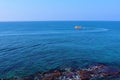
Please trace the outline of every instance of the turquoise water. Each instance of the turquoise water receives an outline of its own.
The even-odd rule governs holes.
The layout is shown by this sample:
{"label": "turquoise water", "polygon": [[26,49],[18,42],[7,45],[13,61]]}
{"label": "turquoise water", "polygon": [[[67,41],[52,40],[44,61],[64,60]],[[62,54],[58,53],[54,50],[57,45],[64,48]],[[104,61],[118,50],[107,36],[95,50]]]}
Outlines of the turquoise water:
{"label": "turquoise water", "polygon": [[[112,22],[106,21],[107,22],[97,21],[55,21],[42,21],[40,22],[0,22],[0,77],[1,77],[22,76],[31,74],[37,71],[44,71],[56,68],[57,67],[72,67],[76,68],[79,67],[83,67],[92,63],[103,63],[111,65],[120,68],[120,22],[110,21]],[[74,27],[76,25],[81,25],[83,29],[79,30],[75,30]]]}

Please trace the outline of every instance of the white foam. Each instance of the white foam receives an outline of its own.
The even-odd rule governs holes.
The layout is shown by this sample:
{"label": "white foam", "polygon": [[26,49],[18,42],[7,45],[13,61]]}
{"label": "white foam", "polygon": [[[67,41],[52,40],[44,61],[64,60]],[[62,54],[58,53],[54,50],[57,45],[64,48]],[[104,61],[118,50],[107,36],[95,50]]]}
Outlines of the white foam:
{"label": "white foam", "polygon": [[84,27],[81,31],[80,29],[80,32],[100,32],[109,31],[109,29],[103,28],[95,28],[91,27],[93,28],[89,27],[91,28]]}

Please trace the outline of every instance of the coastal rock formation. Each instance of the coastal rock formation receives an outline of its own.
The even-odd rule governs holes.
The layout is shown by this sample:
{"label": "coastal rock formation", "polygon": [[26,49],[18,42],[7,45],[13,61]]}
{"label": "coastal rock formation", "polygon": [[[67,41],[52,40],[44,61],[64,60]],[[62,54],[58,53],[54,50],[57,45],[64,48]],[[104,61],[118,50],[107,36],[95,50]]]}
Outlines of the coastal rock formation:
{"label": "coastal rock formation", "polygon": [[51,71],[40,73],[42,72],[37,72],[34,74],[28,76],[22,77],[24,78],[15,77],[8,79],[0,79],[3,80],[115,80],[113,79],[118,80],[120,80],[120,70],[103,64],[94,64],[92,65],[91,65],[84,69],[74,69],[70,68],[60,69],[49,70]]}

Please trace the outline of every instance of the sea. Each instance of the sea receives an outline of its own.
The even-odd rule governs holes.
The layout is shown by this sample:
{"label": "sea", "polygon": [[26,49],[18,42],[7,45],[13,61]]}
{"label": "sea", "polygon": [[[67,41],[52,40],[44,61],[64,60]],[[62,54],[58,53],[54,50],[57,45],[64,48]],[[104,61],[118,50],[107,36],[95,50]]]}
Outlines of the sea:
{"label": "sea", "polygon": [[[10,77],[15,76],[24,76],[32,74],[38,71],[42,72],[57,68],[64,68],[68,67],[77,68],[83,68],[88,65],[96,63],[101,63],[113,66],[114,67],[120,68],[120,21],[26,21],[24,22],[0,22],[0,78]],[[81,28],[79,29],[75,29],[74,26],[81,26]]]}

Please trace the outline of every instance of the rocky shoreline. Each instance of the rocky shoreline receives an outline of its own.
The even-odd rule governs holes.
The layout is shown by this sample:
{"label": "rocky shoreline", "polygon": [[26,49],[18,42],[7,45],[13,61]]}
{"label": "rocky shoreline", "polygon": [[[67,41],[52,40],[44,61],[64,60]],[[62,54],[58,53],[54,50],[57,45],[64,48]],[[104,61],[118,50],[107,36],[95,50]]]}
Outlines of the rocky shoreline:
{"label": "rocky shoreline", "polygon": [[77,69],[69,68],[61,69],[57,69],[51,70],[47,72],[37,72],[31,75],[22,77],[23,78],[18,77],[14,77],[7,79],[0,79],[3,80],[120,80],[120,69],[114,68],[110,66],[103,64],[96,63],[98,64],[94,64],[90,65],[84,69]]}

